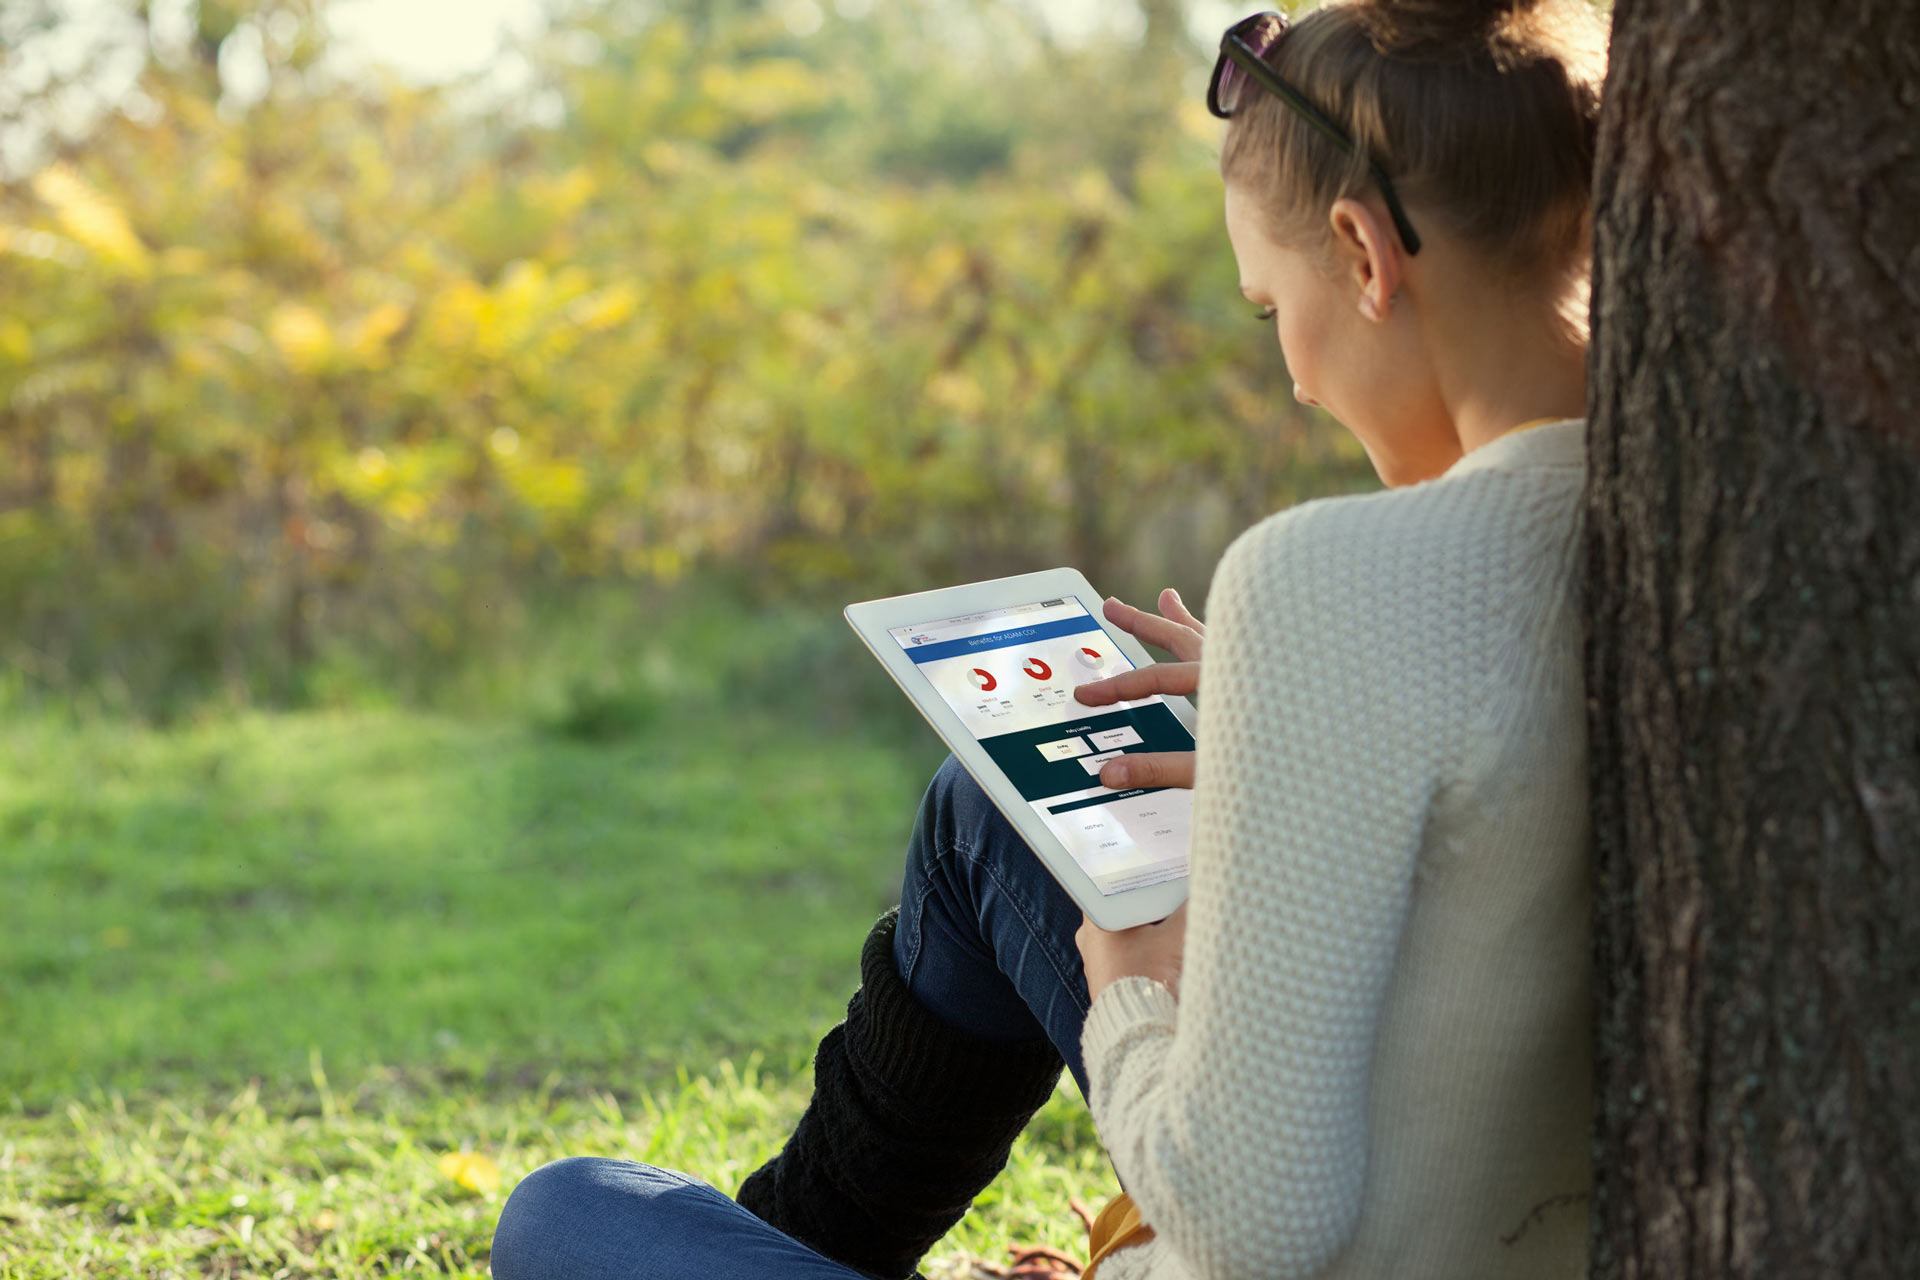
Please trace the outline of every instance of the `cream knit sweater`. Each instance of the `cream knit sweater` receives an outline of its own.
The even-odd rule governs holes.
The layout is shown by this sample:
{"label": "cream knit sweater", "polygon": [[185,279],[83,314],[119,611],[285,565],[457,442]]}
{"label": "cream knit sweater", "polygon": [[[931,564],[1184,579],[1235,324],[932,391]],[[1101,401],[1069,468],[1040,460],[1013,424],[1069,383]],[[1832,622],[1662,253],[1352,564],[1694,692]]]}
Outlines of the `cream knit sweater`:
{"label": "cream knit sweater", "polygon": [[1376,1280],[1554,1280],[1585,1275],[1589,1166],[1588,821],[1578,578],[1584,425],[1572,420],[1505,436],[1473,452],[1437,480],[1397,491],[1302,504],[1242,535],[1221,562],[1210,593],[1185,956],[1179,1000],[1151,979],[1123,978],[1096,999],[1082,1033],[1094,1116],[1120,1177],[1158,1238],[1103,1262],[1099,1280],[1356,1276]]}

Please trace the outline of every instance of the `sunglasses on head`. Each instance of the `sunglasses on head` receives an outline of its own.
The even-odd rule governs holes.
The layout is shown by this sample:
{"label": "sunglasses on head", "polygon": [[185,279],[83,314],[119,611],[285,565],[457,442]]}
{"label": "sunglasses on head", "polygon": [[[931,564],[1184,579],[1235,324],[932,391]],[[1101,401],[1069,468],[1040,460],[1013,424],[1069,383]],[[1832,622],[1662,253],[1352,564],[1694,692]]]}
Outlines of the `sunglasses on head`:
{"label": "sunglasses on head", "polygon": [[[1274,71],[1266,60],[1288,28],[1287,16],[1274,12],[1256,14],[1233,25],[1224,33],[1208,89],[1207,107],[1216,118],[1230,119],[1238,108],[1248,82],[1256,84],[1279,99],[1349,155],[1359,151],[1351,137]],[[1369,155],[1365,157],[1371,177],[1380,189],[1394,225],[1409,256],[1418,253],[1421,244],[1387,175]]]}

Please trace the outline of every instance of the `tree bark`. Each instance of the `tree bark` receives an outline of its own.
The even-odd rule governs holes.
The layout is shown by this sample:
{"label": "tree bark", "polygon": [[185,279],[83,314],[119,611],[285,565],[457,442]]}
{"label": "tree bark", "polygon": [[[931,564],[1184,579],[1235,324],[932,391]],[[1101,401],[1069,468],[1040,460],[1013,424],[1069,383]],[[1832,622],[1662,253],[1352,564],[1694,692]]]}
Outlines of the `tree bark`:
{"label": "tree bark", "polygon": [[1894,1280],[1920,1276],[1920,19],[1915,0],[1819,5],[1777,0],[1618,0],[1596,183],[1588,562],[1590,723],[1596,868],[1596,1166],[1593,1277],[1824,1276]]}

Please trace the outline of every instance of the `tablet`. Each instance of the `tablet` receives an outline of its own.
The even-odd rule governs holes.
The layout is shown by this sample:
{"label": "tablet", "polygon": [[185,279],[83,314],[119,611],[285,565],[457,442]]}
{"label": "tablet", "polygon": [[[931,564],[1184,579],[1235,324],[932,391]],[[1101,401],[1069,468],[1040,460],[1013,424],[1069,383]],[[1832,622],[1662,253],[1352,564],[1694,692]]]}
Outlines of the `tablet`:
{"label": "tablet", "polygon": [[1074,687],[1153,663],[1137,640],[1105,622],[1101,598],[1077,570],[1059,569],[849,605],[848,622],[989,797],[1096,925],[1114,930],[1162,919],[1184,902],[1193,792],[1183,788],[1109,789],[1098,781],[1101,764],[1122,752],[1193,751],[1195,711],[1187,699],[1157,696],[1092,708],[1074,700]]}

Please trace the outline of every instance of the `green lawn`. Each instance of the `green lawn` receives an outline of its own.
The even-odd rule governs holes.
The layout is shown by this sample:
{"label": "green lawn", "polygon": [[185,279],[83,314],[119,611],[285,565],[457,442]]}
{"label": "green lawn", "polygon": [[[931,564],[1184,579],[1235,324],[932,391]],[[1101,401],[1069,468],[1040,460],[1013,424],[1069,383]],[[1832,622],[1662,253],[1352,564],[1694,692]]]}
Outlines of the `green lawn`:
{"label": "green lawn", "polygon": [[[709,690],[646,700],[641,713],[613,698],[555,715],[453,717],[392,709],[226,716],[165,731],[24,714],[0,733],[0,1276],[372,1276],[404,1271],[483,1276],[492,1219],[517,1176],[559,1154],[624,1154],[677,1166],[728,1187],[779,1145],[804,1099],[810,1046],[845,1004],[865,926],[893,897],[913,805],[938,754],[930,735],[790,705],[755,711]],[[1030,1129],[1010,1170],[934,1257],[936,1271],[1016,1237],[1077,1245],[1067,1194],[1098,1200],[1116,1188],[1070,1082]]]}

